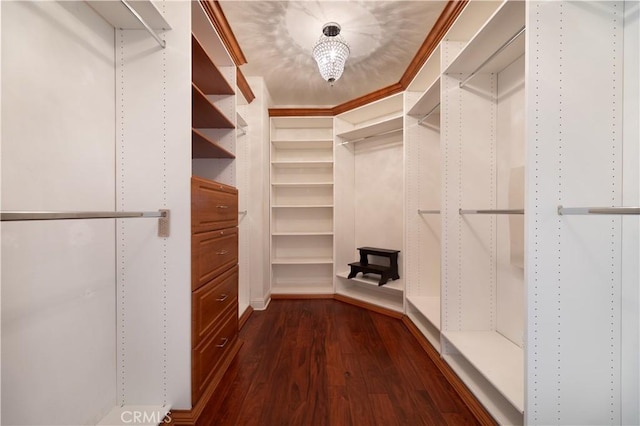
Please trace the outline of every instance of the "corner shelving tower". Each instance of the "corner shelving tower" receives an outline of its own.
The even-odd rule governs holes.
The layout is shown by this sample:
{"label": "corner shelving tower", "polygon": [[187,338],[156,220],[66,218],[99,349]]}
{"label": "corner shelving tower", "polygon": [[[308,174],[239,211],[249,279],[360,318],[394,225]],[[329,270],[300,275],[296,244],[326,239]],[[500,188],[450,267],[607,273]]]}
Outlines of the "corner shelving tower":
{"label": "corner shelving tower", "polygon": [[329,294],[333,292],[333,168],[332,117],[273,117],[271,124],[271,294]]}
{"label": "corner shelving tower", "polygon": [[[403,95],[398,94],[339,115],[335,118],[336,150],[336,242],[335,246],[336,274],[336,294],[398,312],[404,311],[403,244],[403,210],[404,206],[403,177]],[[357,248],[362,246],[396,250],[400,250],[399,265],[400,279],[378,286],[379,275],[364,276],[360,275],[348,280],[349,268],[348,264],[359,259]],[[384,264],[385,259],[380,259],[380,264]],[[372,262],[379,263],[374,256]]]}

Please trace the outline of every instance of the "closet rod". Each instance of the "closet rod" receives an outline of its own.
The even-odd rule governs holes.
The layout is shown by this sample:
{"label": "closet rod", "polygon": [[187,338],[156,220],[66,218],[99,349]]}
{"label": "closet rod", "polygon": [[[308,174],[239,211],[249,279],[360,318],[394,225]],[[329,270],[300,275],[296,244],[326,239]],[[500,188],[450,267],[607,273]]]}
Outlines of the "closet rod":
{"label": "closet rod", "polygon": [[346,145],[350,143],[353,143],[373,138],[377,138],[378,137],[404,131],[402,130],[404,129],[400,128],[399,129],[395,129],[380,133],[373,135],[367,136],[352,140],[343,142],[338,145]]}
{"label": "closet rod", "polygon": [[591,214],[600,215],[640,215],[640,207],[576,207],[570,208],[559,205],[557,211],[559,215],[587,215]]}
{"label": "closet rod", "polygon": [[245,215],[249,212],[246,210],[241,210],[243,211],[239,211],[238,214],[241,215]]}
{"label": "closet rod", "polygon": [[459,209],[459,214],[516,214],[524,214],[524,209],[491,209],[483,210]]}
{"label": "closet rod", "polygon": [[128,2],[127,0],[120,0],[121,2],[129,11],[145,28],[149,33],[158,43],[162,48],[166,48],[166,41],[161,39],[158,35],[147,23],[138,13]]}
{"label": "closet rod", "polygon": [[238,134],[239,132],[241,136],[243,136],[247,134],[247,132],[244,127],[239,127],[238,130]]}
{"label": "closet rod", "polygon": [[428,210],[418,209],[417,212],[419,214],[440,214],[440,210]]}
{"label": "closet rod", "polygon": [[167,218],[169,214],[169,210],[162,210],[154,212],[108,212],[104,211],[90,212],[56,212],[34,211],[12,211],[0,212],[1,221],[20,221],[43,220],[89,219],[131,218]]}
{"label": "closet rod", "polygon": [[459,83],[460,88],[464,87],[468,81],[474,77],[480,70],[496,56],[514,42],[519,36],[525,32],[526,27],[524,26],[516,33],[490,56],[479,66],[469,75],[466,79]]}
{"label": "closet rod", "polygon": [[440,103],[439,103],[435,106],[426,114],[419,120],[418,120],[417,124],[420,125],[429,117],[440,107]]}

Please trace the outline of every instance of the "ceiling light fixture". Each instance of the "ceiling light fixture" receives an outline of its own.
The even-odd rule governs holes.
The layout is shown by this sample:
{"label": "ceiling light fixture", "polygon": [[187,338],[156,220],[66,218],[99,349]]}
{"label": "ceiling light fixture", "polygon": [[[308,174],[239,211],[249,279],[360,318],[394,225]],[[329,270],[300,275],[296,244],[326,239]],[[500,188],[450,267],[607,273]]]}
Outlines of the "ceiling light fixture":
{"label": "ceiling light fixture", "polygon": [[320,73],[324,79],[332,85],[336,81],[340,78],[344,70],[345,62],[349,55],[350,51],[349,47],[343,38],[340,34],[341,29],[340,25],[334,22],[329,22],[323,26],[322,30],[323,34],[313,48],[313,56],[317,63]]}

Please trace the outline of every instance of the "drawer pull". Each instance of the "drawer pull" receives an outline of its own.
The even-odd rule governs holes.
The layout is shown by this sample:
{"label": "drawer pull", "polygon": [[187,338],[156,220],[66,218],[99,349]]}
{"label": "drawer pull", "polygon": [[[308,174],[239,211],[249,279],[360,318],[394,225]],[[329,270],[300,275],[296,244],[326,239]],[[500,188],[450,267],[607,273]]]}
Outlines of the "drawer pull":
{"label": "drawer pull", "polygon": [[227,209],[230,207],[227,205],[216,205],[216,208],[223,209]]}
{"label": "drawer pull", "polygon": [[218,255],[224,255],[228,253],[228,251],[226,250],[222,250],[215,253]]}
{"label": "drawer pull", "polygon": [[220,302],[224,302],[228,297],[228,295],[226,294],[222,294],[221,297],[217,298],[216,301]]}
{"label": "drawer pull", "polygon": [[224,341],[220,344],[217,344],[216,347],[221,348],[225,347],[228,342],[229,339],[227,338],[223,338],[222,341]]}

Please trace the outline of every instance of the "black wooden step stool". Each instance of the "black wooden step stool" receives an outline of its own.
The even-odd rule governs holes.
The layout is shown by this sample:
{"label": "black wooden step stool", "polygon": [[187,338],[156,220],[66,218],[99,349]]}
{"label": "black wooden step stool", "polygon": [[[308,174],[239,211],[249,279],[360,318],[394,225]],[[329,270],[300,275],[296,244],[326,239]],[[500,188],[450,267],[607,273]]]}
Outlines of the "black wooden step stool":
{"label": "black wooden step stool", "polygon": [[[395,280],[400,278],[398,271],[398,256],[399,250],[393,250],[369,247],[360,247],[358,249],[360,253],[360,261],[348,264],[351,268],[348,278],[350,279],[356,276],[358,272],[362,272],[363,274],[371,273],[381,275],[378,285],[381,286],[385,284],[390,279]],[[368,255],[372,255],[377,256],[389,258],[389,266],[370,264],[368,260]]]}

